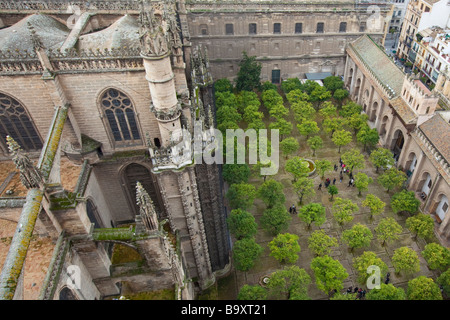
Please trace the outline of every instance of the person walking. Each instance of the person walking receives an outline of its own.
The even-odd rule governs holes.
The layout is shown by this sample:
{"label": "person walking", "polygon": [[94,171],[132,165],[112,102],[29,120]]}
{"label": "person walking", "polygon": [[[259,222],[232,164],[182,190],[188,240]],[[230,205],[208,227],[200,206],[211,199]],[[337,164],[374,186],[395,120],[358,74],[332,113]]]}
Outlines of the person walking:
{"label": "person walking", "polygon": [[333,185],[335,185],[336,179],[335,177],[333,180]]}
{"label": "person walking", "polygon": [[318,190],[322,190],[322,183],[320,183],[318,187]]}
{"label": "person walking", "polygon": [[293,214],[294,214],[298,213],[296,212],[296,208],[294,204],[292,206]]}

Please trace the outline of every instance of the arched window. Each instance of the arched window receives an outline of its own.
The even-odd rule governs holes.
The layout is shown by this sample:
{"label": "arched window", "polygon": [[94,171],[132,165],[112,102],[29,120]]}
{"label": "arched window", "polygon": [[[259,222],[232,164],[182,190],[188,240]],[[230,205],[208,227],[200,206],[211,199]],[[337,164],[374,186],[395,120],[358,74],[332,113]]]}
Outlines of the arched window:
{"label": "arched window", "polygon": [[0,134],[2,142],[6,142],[6,136],[9,135],[26,151],[32,151],[41,149],[43,145],[42,141],[37,132],[37,131],[24,106],[13,98],[4,94],[0,93]]}
{"label": "arched window", "polygon": [[130,144],[140,143],[141,137],[139,131],[133,106],[131,100],[123,93],[115,89],[110,88],[104,93],[101,99],[101,105],[113,137],[116,142],[122,142]]}
{"label": "arched window", "polygon": [[78,300],[76,296],[73,292],[73,291],[68,288],[69,287],[65,287],[60,291],[59,296],[59,300]]}

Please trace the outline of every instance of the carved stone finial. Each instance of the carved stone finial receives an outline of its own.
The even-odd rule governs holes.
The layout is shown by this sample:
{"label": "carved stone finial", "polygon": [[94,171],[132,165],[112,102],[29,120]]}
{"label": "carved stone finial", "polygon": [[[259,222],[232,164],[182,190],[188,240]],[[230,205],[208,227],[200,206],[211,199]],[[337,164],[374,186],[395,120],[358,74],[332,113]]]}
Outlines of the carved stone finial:
{"label": "carved stone finial", "polygon": [[163,12],[156,12],[151,1],[145,0],[140,0],[140,33],[141,51],[142,55],[150,57],[158,57],[167,55],[170,51],[169,44],[169,37],[167,25],[163,18]]}
{"label": "carved stone finial", "polygon": [[22,150],[17,142],[13,138],[8,135],[6,139],[10,153],[12,153],[13,157],[12,159],[20,173],[20,179],[23,185],[28,189],[35,188],[39,188],[43,181],[42,175],[39,169],[34,166],[31,161],[26,155],[22,153]]}
{"label": "carved stone finial", "polygon": [[140,215],[143,223],[148,231],[158,230],[158,219],[157,214],[154,207],[153,202],[147,192],[144,188],[140,182],[137,182],[136,189],[136,198],[137,204],[140,209]]}

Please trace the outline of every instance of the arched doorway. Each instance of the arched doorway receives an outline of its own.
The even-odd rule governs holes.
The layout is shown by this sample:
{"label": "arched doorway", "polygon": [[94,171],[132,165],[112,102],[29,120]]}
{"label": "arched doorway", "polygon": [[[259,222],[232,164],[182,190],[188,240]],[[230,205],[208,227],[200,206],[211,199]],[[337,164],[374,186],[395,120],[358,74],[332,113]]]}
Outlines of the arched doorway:
{"label": "arched doorway", "polygon": [[423,200],[425,200],[428,196],[432,187],[432,180],[431,176],[428,172],[424,172],[421,177],[418,184],[417,192],[419,192],[420,198]]}
{"label": "arched doorway", "polygon": [[159,189],[153,175],[148,168],[142,165],[136,163],[132,163],[127,166],[123,171],[124,184],[127,190],[129,200],[132,205],[135,215],[139,214],[139,208],[136,202],[136,186],[137,182],[140,182],[149,195],[152,200],[159,218],[163,217],[163,209],[162,200],[159,193]]}
{"label": "arched doorway", "polygon": [[441,222],[445,220],[444,219],[449,210],[449,200],[447,196],[443,194],[440,194],[436,199],[436,200],[430,210],[431,213],[435,213]]}
{"label": "arched doorway", "polygon": [[347,80],[347,85],[346,83],[347,88],[351,88],[351,87],[353,76],[354,69],[352,68],[350,68],[349,73]]}
{"label": "arched doorway", "polygon": [[78,300],[76,296],[73,292],[72,290],[67,287],[65,287],[60,291],[59,296],[59,300]]}
{"label": "arched doorway", "polygon": [[354,92],[354,96],[356,100],[358,99],[360,87],[361,85],[361,79],[359,79],[361,78],[357,79]]}
{"label": "arched doorway", "polygon": [[413,173],[417,164],[417,158],[414,152],[413,152],[411,153],[410,153],[407,160],[405,164],[406,173],[408,177],[412,176]]}
{"label": "arched doorway", "polygon": [[388,116],[384,116],[382,120],[382,124],[381,125],[379,134],[380,136],[384,136],[386,133],[387,132],[386,128],[388,120],[389,120]]}
{"label": "arched doorway", "polygon": [[397,161],[399,158],[405,142],[404,136],[401,130],[398,130],[394,133],[393,142],[391,149],[393,151],[395,160]]}
{"label": "arched doorway", "polygon": [[371,111],[369,115],[369,121],[374,122],[376,120],[376,116],[378,109],[378,102],[375,101],[372,106]]}

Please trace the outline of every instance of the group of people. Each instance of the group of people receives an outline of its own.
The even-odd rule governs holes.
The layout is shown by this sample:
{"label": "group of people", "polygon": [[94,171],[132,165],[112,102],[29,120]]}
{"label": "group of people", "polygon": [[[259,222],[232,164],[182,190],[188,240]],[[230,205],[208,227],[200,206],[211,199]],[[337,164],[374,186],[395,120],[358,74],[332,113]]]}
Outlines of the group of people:
{"label": "group of people", "polygon": [[[335,163],[334,167],[334,171],[336,171],[337,172],[340,166],[340,169],[341,168],[339,177],[339,181],[341,184],[344,178],[344,174],[348,173],[349,175],[349,182],[348,186],[355,186],[353,176],[351,172],[347,169],[341,158],[339,160],[339,166]],[[329,178],[327,178],[324,184],[325,188],[326,188],[330,187],[331,182],[334,186],[337,180],[335,177],[332,182]],[[318,187],[318,190],[322,190],[323,185],[321,181]]]}
{"label": "group of people", "polygon": [[351,286],[347,289],[346,294],[357,294],[356,298],[359,299],[365,298],[366,290],[361,288],[355,287],[354,290],[352,286]]}
{"label": "group of people", "polygon": [[289,208],[289,212],[292,214],[296,214],[297,213],[295,205],[294,204]]}

